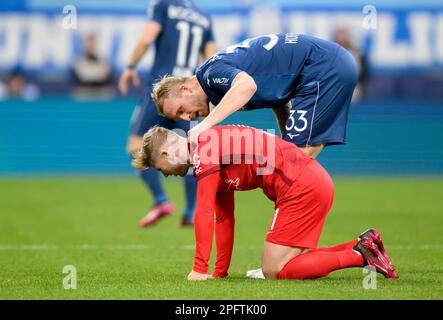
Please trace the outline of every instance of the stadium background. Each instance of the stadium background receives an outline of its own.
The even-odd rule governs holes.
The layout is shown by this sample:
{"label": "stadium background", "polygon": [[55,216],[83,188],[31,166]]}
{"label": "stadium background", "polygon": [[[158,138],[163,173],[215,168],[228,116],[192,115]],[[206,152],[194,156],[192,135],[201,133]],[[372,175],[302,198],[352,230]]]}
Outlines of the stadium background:
{"label": "stadium background", "polygon": [[[336,26],[347,26],[354,43],[360,48],[367,61],[367,75],[363,99],[352,106],[347,147],[332,148],[322,154],[321,161],[333,173],[374,174],[397,173],[443,173],[442,140],[443,106],[443,10],[440,1],[407,1],[371,1],[377,10],[377,29],[365,29],[362,25],[364,5],[359,1],[232,1],[224,0],[215,2],[195,1],[206,11],[212,15],[217,43],[222,48],[250,36],[282,31],[308,33],[331,40]],[[71,98],[71,69],[75,59],[81,53],[82,37],[91,32],[97,36],[99,54],[110,61],[115,81],[127,62],[145,19],[146,1],[131,1],[131,5],[109,1],[71,1],[77,8],[77,29],[62,29],[64,1],[12,1],[6,0],[0,6],[0,77],[5,78],[11,69],[20,68],[30,82],[37,84],[40,89],[40,98],[25,102],[18,100],[0,102],[0,174],[39,173],[130,173],[131,169],[124,153],[124,148],[130,115],[140,93],[135,89],[129,98],[122,98],[116,92],[104,100],[90,99],[79,101]],[[275,128],[275,122],[266,110],[247,114],[249,124],[262,128]],[[152,49],[140,65],[143,75],[148,71],[152,57]],[[229,122],[243,122],[245,115],[237,115]],[[26,149],[26,158],[21,155]]]}
{"label": "stadium background", "polygon": [[[128,60],[146,17],[145,12],[149,1],[135,0],[123,2],[108,0],[70,1],[30,0],[2,0],[0,4],[0,82],[6,83],[10,70],[19,70],[23,77],[38,88],[38,93],[22,99],[4,97],[0,102],[0,184],[3,191],[17,187],[17,198],[23,188],[30,194],[45,192],[45,185],[33,184],[31,179],[68,179],[65,188],[74,194],[88,190],[88,181],[104,178],[103,189],[112,188],[114,176],[136,179],[125,152],[129,118],[142,90],[133,89],[128,97],[121,97],[116,90],[104,98],[77,99],[72,93],[72,65],[82,50],[82,37],[91,32],[97,36],[99,54],[112,65],[114,84]],[[383,185],[384,178],[393,176],[406,184],[416,180],[421,183],[411,186],[420,188],[433,181],[438,189],[428,202],[436,202],[431,211],[442,213],[442,208],[435,196],[441,193],[443,166],[443,7],[442,1],[379,0],[369,2],[377,9],[377,28],[368,30],[362,26],[364,1],[279,1],[229,0],[207,1],[193,1],[213,17],[217,45],[222,48],[250,36],[279,32],[307,33],[331,40],[336,27],[348,27],[352,40],[366,58],[368,75],[364,85],[364,96],[352,105],[348,130],[348,143],[344,146],[327,148],[318,159],[334,177],[350,177],[362,183],[355,186],[362,187],[367,180],[357,180],[363,176]],[[45,237],[20,236],[24,231],[18,231],[20,222],[11,220],[27,214],[37,221],[45,216],[44,209],[38,209],[34,216],[32,201],[26,206],[26,194],[18,201],[24,206],[12,205],[7,192],[3,192],[0,219],[7,217],[3,222],[2,251],[7,245],[36,240],[45,241]],[[226,123],[242,123],[266,129],[277,127],[269,109],[233,115]],[[77,29],[63,29],[63,7],[69,4],[77,8]],[[140,64],[141,75],[147,75],[152,58],[152,52]],[[394,201],[406,200],[395,185],[392,189]],[[434,242],[441,243],[442,237],[422,226],[420,232],[434,234]],[[147,196],[139,201],[148,209],[149,200]],[[90,179],[71,183],[72,176]],[[135,183],[127,185],[142,190],[142,185]],[[56,196],[60,190],[46,186]],[[135,221],[129,221],[128,225],[135,225]],[[163,231],[170,232],[170,225]]]}

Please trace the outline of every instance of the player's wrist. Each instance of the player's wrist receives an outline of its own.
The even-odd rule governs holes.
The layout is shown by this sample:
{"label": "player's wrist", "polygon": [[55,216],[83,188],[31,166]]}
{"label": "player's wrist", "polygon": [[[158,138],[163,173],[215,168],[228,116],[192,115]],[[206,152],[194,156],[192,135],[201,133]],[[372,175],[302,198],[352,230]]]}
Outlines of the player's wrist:
{"label": "player's wrist", "polygon": [[131,71],[135,71],[136,65],[134,64],[130,64],[126,66],[126,69]]}
{"label": "player's wrist", "polygon": [[209,121],[204,121],[202,122],[198,125],[199,127],[199,131],[202,132],[207,130],[211,128],[212,128],[211,122],[210,124]]}

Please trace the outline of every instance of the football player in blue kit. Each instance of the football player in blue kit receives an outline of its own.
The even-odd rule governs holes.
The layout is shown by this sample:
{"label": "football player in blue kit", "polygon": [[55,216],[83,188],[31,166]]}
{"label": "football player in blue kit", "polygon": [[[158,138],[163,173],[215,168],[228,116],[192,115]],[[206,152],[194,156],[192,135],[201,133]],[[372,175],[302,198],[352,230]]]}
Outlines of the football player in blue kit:
{"label": "football player in blue kit", "polygon": [[[206,59],[216,53],[212,29],[212,23],[210,18],[202,12],[190,0],[152,0],[148,12],[148,20],[129,63],[122,75],[119,82],[119,89],[123,95],[127,94],[129,83],[140,86],[140,81],[135,70],[137,64],[152,44],[156,50],[154,62],[147,83],[145,91],[131,118],[130,131],[127,147],[127,152],[131,154],[140,148],[143,134],[156,125],[171,129],[178,128],[187,132],[190,128],[190,122],[185,120],[170,120],[158,114],[151,96],[152,85],[155,81],[168,74],[175,76],[189,76],[193,74],[202,56]],[[154,199],[154,207],[138,222],[142,228],[153,225],[161,218],[172,213],[175,209],[173,204],[169,200],[162,186],[158,170],[148,169],[139,172],[141,179],[151,192]],[[184,179],[186,198],[186,204],[180,226],[191,225],[195,206],[196,180],[190,173]]]}
{"label": "football player in blue kit", "polygon": [[251,110],[261,108],[270,108],[274,111],[283,138],[293,143],[315,158],[325,146],[345,143],[348,115],[352,94],[358,78],[358,67],[353,57],[347,50],[335,43],[306,35],[288,33],[261,36],[249,39],[229,47],[213,56],[197,69],[193,77],[166,77],[154,85],[152,96],[160,113],[171,119],[193,120],[200,116],[206,118],[189,131],[189,140],[194,143],[198,134],[216,125],[238,110]]}
{"label": "football player in blue kit", "polygon": [[[306,35],[286,33],[261,36],[245,40],[241,43],[229,47],[213,56],[197,69],[195,75],[190,77],[165,77],[154,86],[152,95],[160,113],[171,119],[181,119],[192,120],[198,117],[206,118],[187,133],[191,143],[195,144],[200,133],[216,125],[238,110],[251,110],[261,108],[272,108],[276,116],[283,139],[295,144],[315,159],[325,146],[345,143],[347,122],[351,99],[358,77],[358,67],[353,57],[347,50],[335,43]],[[251,278],[264,278],[262,268],[248,271],[247,276]]]}

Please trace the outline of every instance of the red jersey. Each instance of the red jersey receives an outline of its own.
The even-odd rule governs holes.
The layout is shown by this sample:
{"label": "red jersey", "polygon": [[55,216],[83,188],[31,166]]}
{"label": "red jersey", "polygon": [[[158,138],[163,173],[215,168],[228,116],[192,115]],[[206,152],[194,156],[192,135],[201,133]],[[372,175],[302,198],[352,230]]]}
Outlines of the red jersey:
{"label": "red jersey", "polygon": [[261,187],[266,196],[275,202],[284,195],[306,165],[314,160],[294,145],[276,136],[254,128],[243,126],[217,126],[206,131],[199,136],[197,149],[192,152],[193,159],[194,173],[198,180],[197,187],[197,203],[194,221],[196,240],[196,249],[193,271],[207,274],[214,229],[214,211],[216,218],[215,228],[217,251],[214,276],[226,276],[231,260],[234,232],[234,191],[250,190]]}

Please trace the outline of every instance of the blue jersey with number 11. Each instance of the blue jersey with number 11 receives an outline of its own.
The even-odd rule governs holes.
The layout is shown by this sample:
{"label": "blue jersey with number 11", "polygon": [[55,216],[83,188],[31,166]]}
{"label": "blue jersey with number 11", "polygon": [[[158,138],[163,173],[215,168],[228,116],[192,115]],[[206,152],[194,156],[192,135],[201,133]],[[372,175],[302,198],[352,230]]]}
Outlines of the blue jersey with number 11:
{"label": "blue jersey with number 11", "polygon": [[339,46],[334,43],[309,36],[308,35],[289,34],[274,34],[248,39],[239,44],[227,48],[212,57],[196,70],[196,77],[212,104],[217,105],[229,89],[236,75],[242,71],[247,73],[256,81],[257,91],[244,109],[248,110],[260,108],[272,108],[279,107],[287,103],[305,86],[320,78],[322,74],[326,73],[337,53]]}
{"label": "blue jersey with number 11", "polygon": [[178,76],[189,76],[193,74],[196,67],[207,43],[214,41],[212,31],[212,24],[210,18],[199,10],[190,0],[153,0],[148,10],[148,19],[161,25],[161,31],[155,42],[156,52],[154,63],[152,67],[151,74],[151,79],[157,79],[167,74]]}

